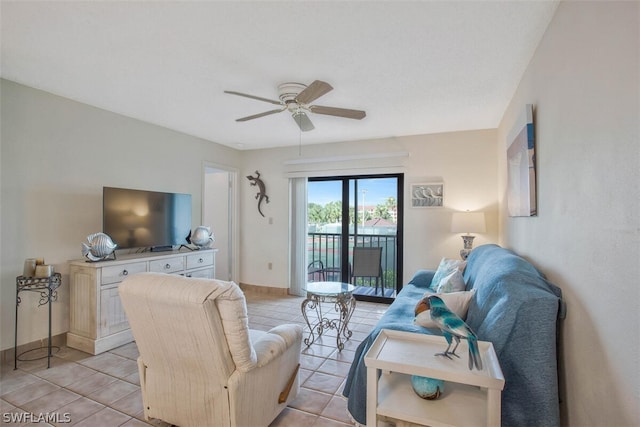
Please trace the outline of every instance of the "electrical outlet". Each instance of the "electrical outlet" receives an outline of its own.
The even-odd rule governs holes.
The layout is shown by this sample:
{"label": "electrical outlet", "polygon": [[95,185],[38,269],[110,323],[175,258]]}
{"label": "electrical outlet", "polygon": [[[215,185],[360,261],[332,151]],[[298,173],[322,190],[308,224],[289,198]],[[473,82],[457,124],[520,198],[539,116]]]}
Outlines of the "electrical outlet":
{"label": "electrical outlet", "polygon": [[273,264],[272,266],[272,262],[269,262],[268,265],[268,269],[271,270],[272,270]]}
{"label": "electrical outlet", "polygon": [[269,217],[268,223],[271,225],[273,224],[273,217]]}

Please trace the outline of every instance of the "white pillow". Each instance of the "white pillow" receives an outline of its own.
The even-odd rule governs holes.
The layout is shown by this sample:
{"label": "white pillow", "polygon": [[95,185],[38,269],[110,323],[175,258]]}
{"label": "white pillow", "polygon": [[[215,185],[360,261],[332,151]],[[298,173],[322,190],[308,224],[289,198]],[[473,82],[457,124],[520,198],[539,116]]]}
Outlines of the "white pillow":
{"label": "white pillow", "polygon": [[454,269],[454,270],[440,280],[435,289],[432,289],[437,293],[447,293],[465,291],[466,285],[464,281],[462,272],[458,269]]}
{"label": "white pillow", "polygon": [[444,258],[442,258],[436,271],[429,287],[435,292],[436,292],[442,280],[456,270],[462,273],[466,266],[466,261]]}
{"label": "white pillow", "polygon": [[[450,293],[436,294],[429,292],[425,293],[424,298],[419,301],[416,310],[420,304],[429,304],[427,297],[434,294],[440,297],[447,307],[465,321],[470,301],[475,293],[475,289],[470,291],[452,292]],[[430,314],[430,308],[416,315],[414,319],[414,323],[425,328],[438,328],[437,324],[432,321]]]}

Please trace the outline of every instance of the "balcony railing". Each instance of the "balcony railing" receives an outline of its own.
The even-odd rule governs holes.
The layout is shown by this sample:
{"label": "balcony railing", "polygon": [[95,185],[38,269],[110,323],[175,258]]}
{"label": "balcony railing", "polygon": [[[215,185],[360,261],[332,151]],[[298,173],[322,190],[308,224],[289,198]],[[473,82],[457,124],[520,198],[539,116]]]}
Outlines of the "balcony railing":
{"label": "balcony railing", "polygon": [[[342,236],[338,233],[321,233],[313,232],[308,234],[307,245],[309,266],[313,266],[309,269],[308,281],[314,281],[324,280],[331,281],[341,281]],[[385,289],[395,289],[397,272],[397,259],[396,255],[397,239],[395,235],[364,234],[350,234],[348,246],[349,254],[349,263],[347,267],[347,275],[350,279],[353,255],[352,250],[354,246],[363,247],[382,247],[381,265],[382,269],[382,277],[380,283]],[[358,277],[355,285],[375,288],[376,279]],[[318,268],[322,265],[322,271]]]}

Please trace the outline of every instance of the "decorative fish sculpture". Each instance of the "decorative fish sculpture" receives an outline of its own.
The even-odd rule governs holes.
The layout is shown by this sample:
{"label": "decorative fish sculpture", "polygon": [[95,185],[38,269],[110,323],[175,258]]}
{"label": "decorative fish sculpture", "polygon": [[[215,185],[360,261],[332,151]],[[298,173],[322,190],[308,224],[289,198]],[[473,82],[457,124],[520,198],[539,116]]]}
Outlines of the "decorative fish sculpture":
{"label": "decorative fish sculpture", "polygon": [[198,226],[192,234],[189,241],[200,248],[207,248],[211,246],[215,242],[215,238],[210,229],[210,227],[204,226]]}
{"label": "decorative fish sculpture", "polygon": [[107,234],[100,232],[87,236],[87,243],[82,243],[82,254],[90,260],[93,261],[97,261],[104,260],[112,254],[117,246]]}

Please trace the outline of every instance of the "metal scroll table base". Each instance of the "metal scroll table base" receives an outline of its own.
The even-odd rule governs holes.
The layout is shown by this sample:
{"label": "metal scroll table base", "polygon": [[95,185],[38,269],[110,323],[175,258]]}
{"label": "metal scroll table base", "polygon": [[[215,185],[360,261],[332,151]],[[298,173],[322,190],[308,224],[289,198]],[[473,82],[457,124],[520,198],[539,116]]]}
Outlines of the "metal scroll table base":
{"label": "metal scroll table base", "polygon": [[[301,308],[303,316],[309,328],[309,334],[304,340],[304,344],[308,347],[312,345],[316,340],[322,336],[325,330],[336,330],[336,345],[340,352],[344,347],[344,342],[350,339],[352,332],[348,326],[349,321],[355,309],[356,301],[351,292],[343,293],[339,293],[335,295],[320,295],[312,292],[308,292],[307,297],[302,303]],[[323,311],[323,304],[330,304],[333,303],[333,311],[338,314],[336,318],[329,318]],[[315,323],[311,324],[308,313],[315,310]]]}
{"label": "metal scroll table base", "polygon": [[[34,277],[18,276],[16,279],[16,310],[14,340],[14,369],[17,369],[17,361],[31,361],[47,357],[47,368],[50,368],[50,360],[52,356],[52,349],[57,347],[52,346],[51,333],[51,302],[57,300],[57,289],[61,284],[61,273],[55,273],[49,277]],[[48,334],[47,355],[42,357],[37,357],[29,359],[24,358],[20,359],[24,354],[43,349],[44,347],[28,350],[18,355],[17,350],[18,316],[18,308],[21,302],[20,293],[24,291],[34,292],[40,294],[38,306],[48,305]]]}

